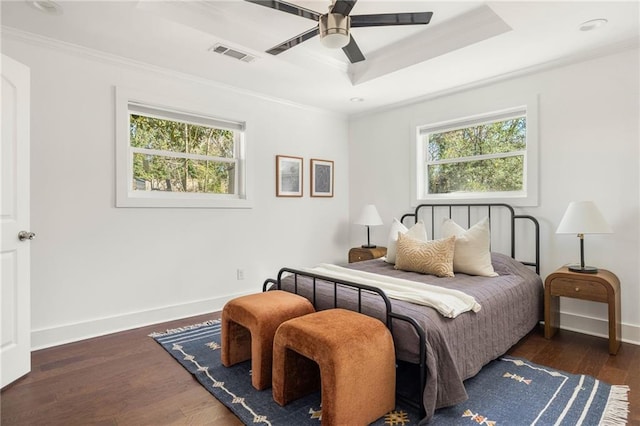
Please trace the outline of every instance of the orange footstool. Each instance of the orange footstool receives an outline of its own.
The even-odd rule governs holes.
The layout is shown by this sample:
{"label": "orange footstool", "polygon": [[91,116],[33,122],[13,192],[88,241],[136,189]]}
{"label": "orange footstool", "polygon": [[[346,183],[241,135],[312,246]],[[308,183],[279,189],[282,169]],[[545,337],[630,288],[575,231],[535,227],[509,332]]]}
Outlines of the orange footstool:
{"label": "orange footstool", "polygon": [[282,406],[316,390],[321,382],[322,425],[367,425],[395,408],[395,356],[392,336],[384,324],[377,319],[345,309],[329,309],[293,319],[283,323],[278,329],[274,338],[273,357],[273,399]]}
{"label": "orange footstool", "polygon": [[273,340],[276,330],[283,322],[316,311],[311,303],[304,297],[280,290],[276,290],[239,297],[231,300],[225,304],[222,314],[221,333],[221,360],[223,365],[228,367],[251,358],[252,378],[252,385],[260,391],[271,386],[272,368],[272,352]]}

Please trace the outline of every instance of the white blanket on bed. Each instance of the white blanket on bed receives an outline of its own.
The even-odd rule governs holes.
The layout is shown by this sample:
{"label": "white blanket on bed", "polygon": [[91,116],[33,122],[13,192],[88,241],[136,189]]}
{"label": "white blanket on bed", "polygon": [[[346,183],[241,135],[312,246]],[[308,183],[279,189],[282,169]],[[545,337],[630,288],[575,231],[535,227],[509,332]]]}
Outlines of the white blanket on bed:
{"label": "white blanket on bed", "polygon": [[304,268],[305,271],[329,277],[376,287],[382,289],[388,297],[431,307],[435,309],[442,315],[449,318],[454,318],[460,314],[469,311],[478,312],[481,308],[474,298],[460,291],[398,278],[350,269],[331,264],[321,264],[313,268]]}

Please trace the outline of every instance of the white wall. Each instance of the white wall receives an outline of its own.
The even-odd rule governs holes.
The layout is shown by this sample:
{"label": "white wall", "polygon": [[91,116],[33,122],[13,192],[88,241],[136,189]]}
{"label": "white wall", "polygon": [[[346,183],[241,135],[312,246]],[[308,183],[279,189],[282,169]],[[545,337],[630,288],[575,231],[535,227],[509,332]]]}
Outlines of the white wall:
{"label": "white wall", "polygon": [[[38,348],[160,321],[219,310],[228,299],[239,294],[259,291],[265,278],[275,276],[280,266],[306,266],[319,262],[345,261],[348,249],[348,131],[346,118],[325,112],[279,102],[230,90],[180,75],[115,61],[84,49],[68,48],[52,43],[3,38],[2,52],[31,67],[31,182],[32,230],[38,234],[32,245],[32,347]],[[254,205],[253,209],[135,209],[115,208],[115,188],[114,85],[175,96],[198,104],[207,102],[219,117],[246,120],[248,153],[251,170]],[[277,154],[304,156],[304,198],[288,199],[275,197],[275,158]],[[331,198],[309,198],[309,158],[335,160],[335,196]],[[245,280],[236,280],[236,269],[244,269]]]}
{"label": "white wall", "polygon": [[[579,245],[576,236],[554,234],[555,230],[569,202],[573,200],[594,200],[616,232],[611,235],[586,235],[585,240],[585,256],[588,264],[611,270],[621,279],[623,340],[640,343],[640,230],[639,125],[639,50],[632,49],[607,56],[536,73],[417,103],[353,118],[350,123],[350,202],[352,214],[356,214],[364,203],[376,203],[386,225],[372,229],[372,242],[385,246],[391,218],[410,211],[410,186],[411,145],[415,132],[415,125],[427,123],[443,111],[462,110],[490,99],[539,96],[539,111],[540,197],[538,206],[523,210],[534,215],[541,221],[542,278],[563,264],[579,262]],[[607,336],[605,304],[562,298],[561,303],[561,327]],[[352,226],[351,242],[354,246],[362,241],[360,230]]]}
{"label": "white wall", "polygon": [[[436,111],[508,94],[538,95],[540,112],[540,205],[524,209],[542,221],[542,274],[543,278],[560,265],[578,261],[578,239],[553,233],[569,200],[594,199],[616,231],[614,235],[586,236],[587,263],[615,271],[622,283],[623,340],[640,342],[640,219],[638,49],[629,51],[352,119],[348,124],[343,117],[240,92],[176,74],[120,62],[80,49],[3,37],[2,52],[31,67],[32,83],[32,191],[32,230],[39,235],[32,245],[32,338],[34,349],[159,321],[219,310],[230,297],[258,290],[263,280],[282,266],[305,266],[322,261],[345,262],[348,248],[362,244],[366,235],[364,228],[350,224],[365,203],[375,203],[387,225],[372,228],[372,242],[385,246],[390,219],[410,210],[410,145],[416,123],[427,122]],[[247,121],[253,175],[254,208],[249,210],[187,209],[115,209],[114,85],[165,93],[199,103],[206,101],[223,116]],[[275,157],[278,153],[305,157],[305,196],[301,199],[275,198]],[[561,326],[605,336],[606,309],[602,304],[563,299]],[[308,197],[308,158],[335,160],[335,196],[330,199]],[[237,268],[245,269],[245,281],[236,280]]]}

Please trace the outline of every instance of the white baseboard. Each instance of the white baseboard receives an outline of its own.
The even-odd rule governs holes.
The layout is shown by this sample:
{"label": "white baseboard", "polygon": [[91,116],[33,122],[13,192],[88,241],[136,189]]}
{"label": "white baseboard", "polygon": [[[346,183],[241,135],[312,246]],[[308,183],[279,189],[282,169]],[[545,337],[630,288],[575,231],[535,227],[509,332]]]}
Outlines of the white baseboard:
{"label": "white baseboard", "polygon": [[[574,314],[560,312],[560,322],[559,327],[564,330],[573,331],[600,337],[608,338],[608,321],[603,319],[583,316]],[[627,324],[622,323],[621,340],[630,344],[640,345],[640,326]]]}
{"label": "white baseboard", "polygon": [[[213,312],[220,311],[226,302],[245,293],[222,297],[131,313],[105,318],[95,319],[83,322],[33,330],[31,334],[32,350],[37,350],[140,327]],[[563,329],[601,337],[608,338],[608,322],[602,319],[589,317],[568,313],[560,313],[560,328]],[[625,342],[640,345],[640,326],[626,324],[622,324],[621,340]]]}
{"label": "white baseboard", "polygon": [[203,314],[221,311],[225,303],[233,298],[244,295],[245,293],[216,298],[163,307],[149,310],[130,313],[111,317],[94,319],[87,321],[33,330],[31,334],[32,351],[113,333],[150,325]]}

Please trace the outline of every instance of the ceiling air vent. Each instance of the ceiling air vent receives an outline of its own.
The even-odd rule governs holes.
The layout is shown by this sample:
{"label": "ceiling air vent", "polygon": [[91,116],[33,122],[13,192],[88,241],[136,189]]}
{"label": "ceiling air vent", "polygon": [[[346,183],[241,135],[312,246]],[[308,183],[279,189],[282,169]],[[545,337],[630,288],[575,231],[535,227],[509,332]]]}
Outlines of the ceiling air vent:
{"label": "ceiling air vent", "polygon": [[256,57],[241,51],[237,50],[219,43],[211,47],[209,50],[216,53],[231,57],[244,62],[251,62],[256,59]]}

